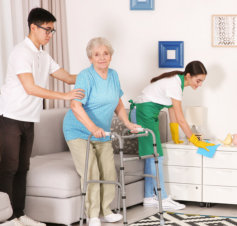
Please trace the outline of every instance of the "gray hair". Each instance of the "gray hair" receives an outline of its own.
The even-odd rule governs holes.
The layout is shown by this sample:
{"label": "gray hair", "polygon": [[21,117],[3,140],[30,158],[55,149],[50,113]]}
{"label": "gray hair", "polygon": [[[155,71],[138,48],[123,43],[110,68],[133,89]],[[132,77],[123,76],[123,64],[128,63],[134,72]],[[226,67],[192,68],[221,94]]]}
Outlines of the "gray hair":
{"label": "gray hair", "polygon": [[112,56],[112,55],[114,51],[112,47],[112,46],[108,40],[102,37],[97,37],[92,39],[88,42],[86,50],[88,58],[91,58],[92,54],[92,51],[94,47],[98,46],[102,46],[102,45],[107,47],[111,56]]}

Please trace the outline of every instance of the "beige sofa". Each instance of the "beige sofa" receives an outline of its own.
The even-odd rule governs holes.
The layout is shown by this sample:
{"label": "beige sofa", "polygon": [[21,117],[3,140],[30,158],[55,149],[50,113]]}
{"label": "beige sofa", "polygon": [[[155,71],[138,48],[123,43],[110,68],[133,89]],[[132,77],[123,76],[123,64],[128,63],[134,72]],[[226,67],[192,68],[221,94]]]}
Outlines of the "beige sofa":
{"label": "beige sofa", "polygon": [[[27,181],[26,214],[38,221],[69,225],[75,222],[79,221],[80,205],[81,200],[80,179],[73,164],[71,155],[65,142],[62,130],[62,124],[64,116],[68,109],[54,109],[50,110],[44,110],[41,116],[41,122],[35,124],[35,137],[30,169],[28,174]],[[140,177],[125,177],[126,188],[126,206],[132,206],[143,202],[144,191],[144,180]],[[125,164],[125,172],[143,172],[144,168],[144,163],[142,159]],[[161,112],[159,117],[160,121],[160,125],[161,139],[163,142],[167,141],[167,116],[165,112]],[[133,140],[125,143],[125,153],[130,154],[137,154],[137,141]],[[124,127],[114,115],[112,126],[112,130],[121,133]],[[118,144],[113,142],[117,172],[119,173],[119,165]],[[115,209],[115,200],[111,207]]]}

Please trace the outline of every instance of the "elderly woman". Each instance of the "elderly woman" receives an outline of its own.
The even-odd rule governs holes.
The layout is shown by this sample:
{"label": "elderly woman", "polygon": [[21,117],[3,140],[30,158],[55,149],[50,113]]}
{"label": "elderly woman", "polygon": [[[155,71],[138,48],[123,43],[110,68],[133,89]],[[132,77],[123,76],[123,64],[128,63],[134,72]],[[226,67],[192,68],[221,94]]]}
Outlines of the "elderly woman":
{"label": "elderly woman", "polygon": [[[116,175],[113,152],[110,137],[105,137],[105,131],[110,131],[112,119],[114,112],[118,115],[128,129],[133,130],[141,126],[134,124],[129,121],[121,98],[123,94],[120,84],[117,72],[109,67],[113,52],[112,46],[106,39],[98,37],[89,41],[87,48],[87,54],[91,63],[90,67],[80,72],[76,81],[75,88],[79,87],[85,90],[85,98],[81,100],[79,99],[72,100],[71,104],[71,108],[67,113],[64,119],[63,129],[66,141],[72,154],[73,160],[76,167],[77,171],[81,177],[81,184],[83,184],[84,177],[85,158],[88,135],[92,134],[93,136],[91,140],[90,151],[88,177],[91,180],[105,180],[116,181]],[[116,222],[122,219],[122,215],[111,213],[110,205],[114,198],[115,194],[115,185],[111,184],[89,184],[87,189],[86,202],[87,217],[89,218],[89,226],[101,226],[99,216],[104,215],[103,220],[107,222]]]}

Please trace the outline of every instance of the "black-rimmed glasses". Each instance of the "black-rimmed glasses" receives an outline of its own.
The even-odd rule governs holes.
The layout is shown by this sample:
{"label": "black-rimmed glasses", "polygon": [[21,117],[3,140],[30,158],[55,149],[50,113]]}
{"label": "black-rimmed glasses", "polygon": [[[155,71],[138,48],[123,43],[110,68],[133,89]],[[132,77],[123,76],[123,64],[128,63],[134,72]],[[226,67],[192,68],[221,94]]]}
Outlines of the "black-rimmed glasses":
{"label": "black-rimmed glasses", "polygon": [[46,33],[48,36],[51,32],[53,34],[57,31],[55,29],[47,28],[41,26],[37,24],[36,25],[36,26],[46,31]]}

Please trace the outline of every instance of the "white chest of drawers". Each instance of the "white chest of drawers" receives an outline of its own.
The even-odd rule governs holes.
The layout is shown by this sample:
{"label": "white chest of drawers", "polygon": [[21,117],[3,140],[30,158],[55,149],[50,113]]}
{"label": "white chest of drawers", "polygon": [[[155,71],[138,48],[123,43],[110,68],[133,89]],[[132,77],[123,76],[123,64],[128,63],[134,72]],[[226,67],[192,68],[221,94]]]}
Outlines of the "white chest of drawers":
{"label": "white chest of drawers", "polygon": [[178,145],[171,143],[163,143],[164,159],[164,177],[166,189],[167,193],[171,195],[174,199],[178,200],[195,201],[202,202],[202,156],[195,153],[197,149],[194,146],[182,144]]}
{"label": "white chest of drawers", "polygon": [[203,202],[237,204],[237,147],[220,146],[215,154],[213,159],[203,157]]}
{"label": "white chest of drawers", "polygon": [[219,146],[213,158],[204,157],[196,153],[198,148],[190,144],[174,144],[171,142],[168,143],[162,144],[164,153],[164,176],[167,193],[171,195],[174,199],[178,200],[193,201],[211,203],[216,203],[237,204],[237,147]]}

